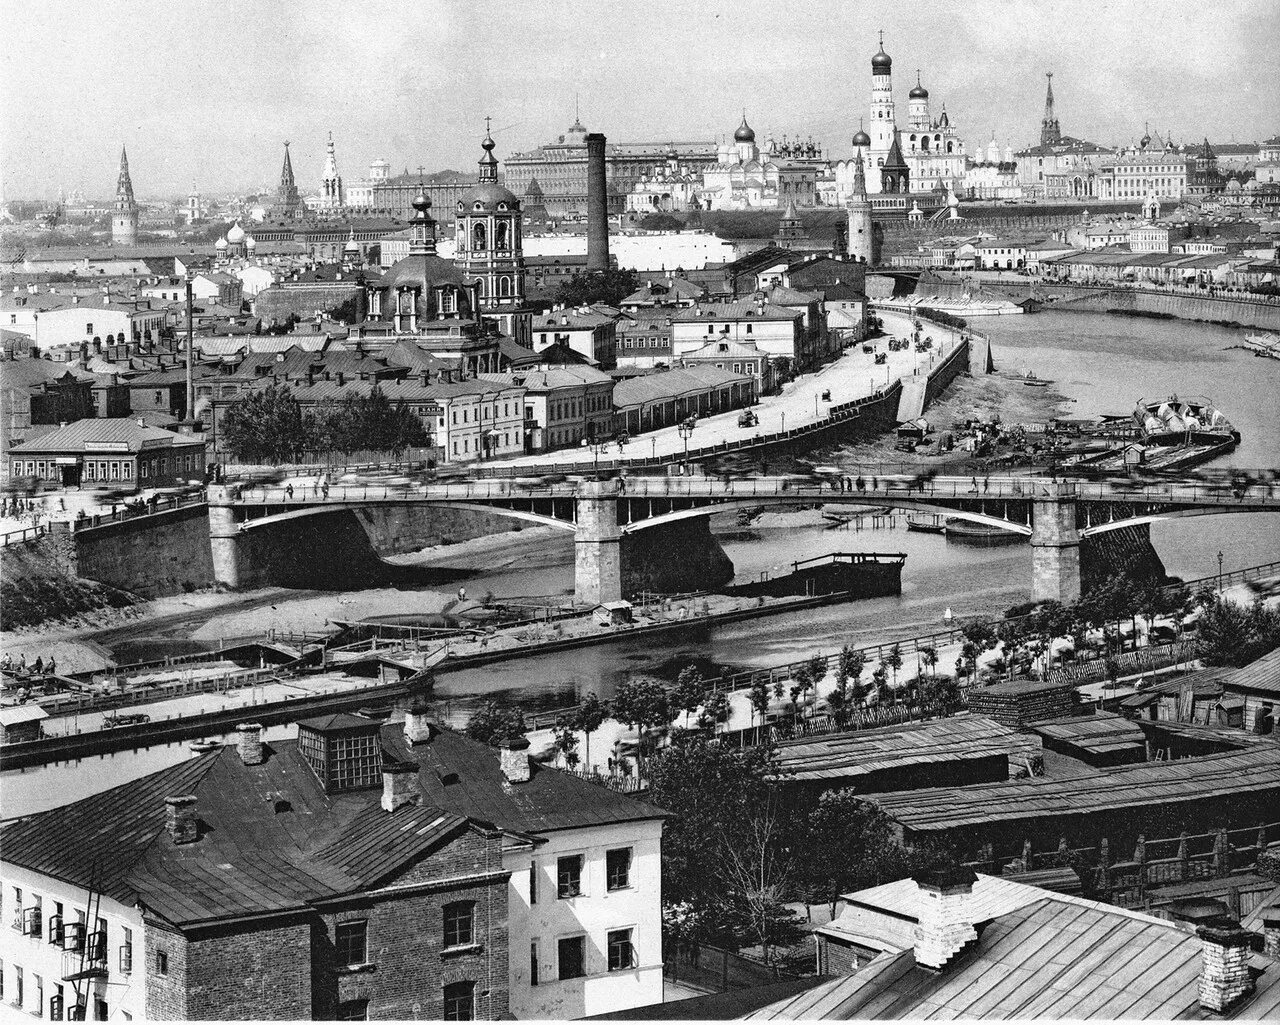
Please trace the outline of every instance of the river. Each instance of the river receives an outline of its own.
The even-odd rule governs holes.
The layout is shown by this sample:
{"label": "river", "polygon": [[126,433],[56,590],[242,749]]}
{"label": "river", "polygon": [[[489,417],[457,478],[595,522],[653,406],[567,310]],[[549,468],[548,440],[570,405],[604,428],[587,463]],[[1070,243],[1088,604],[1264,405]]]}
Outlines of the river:
{"label": "river", "polygon": [[[773,513],[746,531],[727,516],[713,520],[741,581],[789,567],[790,562],[836,551],[906,552],[900,595],[686,632],[654,641],[638,639],[441,674],[436,692],[449,719],[459,723],[482,697],[500,696],[536,709],[569,705],[589,690],[607,698],[623,680],[644,674],[671,680],[686,664],[697,663],[705,673],[782,663],[852,641],[862,643],[937,630],[948,606],[959,616],[998,613],[1029,598],[1030,550],[1026,545],[972,547],[905,530],[903,515],[888,517],[862,530],[835,530],[802,516],[789,524]],[[1072,402],[1067,415],[1084,417],[1106,412],[1127,413],[1139,397],[1162,398],[1172,393],[1209,395],[1242,432],[1242,444],[1222,462],[1245,467],[1275,466],[1280,443],[1279,365],[1228,349],[1241,332],[1196,323],[1076,313],[1044,313],[984,320],[978,326],[991,336],[998,367],[1012,371],[1032,370]],[[1153,524],[1151,537],[1169,573],[1187,579],[1216,573],[1220,550],[1226,569],[1280,560],[1280,534],[1273,516],[1262,514],[1183,519]],[[187,757],[185,748],[179,746],[95,760],[92,784],[66,765],[4,778],[3,814],[53,804]],[[535,558],[471,577],[468,588],[504,596],[561,594],[572,589],[572,538],[557,533],[531,544]],[[824,462],[856,457],[855,450],[821,453]]]}

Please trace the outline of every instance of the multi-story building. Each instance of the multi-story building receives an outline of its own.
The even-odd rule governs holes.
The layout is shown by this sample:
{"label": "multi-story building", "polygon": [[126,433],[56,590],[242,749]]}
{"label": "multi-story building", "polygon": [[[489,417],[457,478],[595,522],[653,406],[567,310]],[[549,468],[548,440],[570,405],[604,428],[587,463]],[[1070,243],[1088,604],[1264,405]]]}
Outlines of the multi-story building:
{"label": "multi-story building", "polygon": [[8,454],[9,470],[12,476],[30,476],[65,487],[108,483],[129,490],[182,484],[203,479],[206,467],[205,440],[201,436],[181,435],[165,429],[145,426],[130,417],[114,419],[81,419],[10,447]]}
{"label": "multi-story building", "polygon": [[797,367],[807,367],[812,361],[812,353],[808,347],[809,335],[804,326],[802,314],[788,308],[769,305],[762,300],[744,300],[733,302],[702,303],[672,314],[673,356],[678,360],[686,354],[702,349],[707,343],[721,341],[753,344],[772,359],[787,360]]}
{"label": "multi-story building", "polygon": [[240,726],[237,743],[77,802],[0,825],[3,911],[15,928],[0,930],[4,999],[32,1016],[90,1019],[423,1019],[574,1018],[660,1002],[662,995],[660,864],[661,811],[555,770],[531,764],[522,738],[499,751],[434,726],[412,705],[402,724],[337,713],[299,722],[297,739],[265,742],[256,723]]}
{"label": "multi-story building", "polygon": [[613,436],[613,377],[590,366],[555,366],[537,365],[496,375],[482,375],[485,381],[520,389],[523,393],[524,449],[526,453],[545,452],[608,439]]}
{"label": "multi-story building", "polygon": [[1080,198],[1100,196],[1098,180],[1103,161],[1114,152],[1095,143],[1062,134],[1056,111],[1050,71],[1047,75],[1048,81],[1039,144],[1012,154],[1017,162],[1019,181],[1024,194],[1036,198]]}
{"label": "multi-story building", "polygon": [[647,308],[625,313],[617,325],[617,365],[649,369],[661,365],[670,365],[673,357],[672,338],[672,315],[679,307]]}
{"label": "multi-story building", "polygon": [[169,318],[167,308],[156,305],[149,299],[131,299],[100,293],[86,296],[74,295],[58,296],[61,305],[38,312],[35,317],[35,340],[42,350],[64,345],[74,345],[84,340],[93,339],[111,345],[118,340],[134,342],[158,339]]}
{"label": "multi-story building", "polygon": [[11,445],[23,441],[33,426],[67,423],[93,416],[95,412],[90,375],[73,373],[65,364],[37,358],[0,360],[0,453],[7,453]]}
{"label": "multi-story building", "polygon": [[1153,195],[1164,201],[1179,201],[1188,191],[1188,159],[1178,152],[1161,149],[1139,149],[1127,151],[1107,159],[1102,163],[1097,178],[1096,194],[1103,200],[1143,200]]}
{"label": "multi-story building", "polygon": [[617,357],[617,320],[612,316],[598,312],[589,306],[573,309],[556,309],[534,315],[531,326],[532,348],[535,353],[557,344],[563,344],[605,369],[615,367]]}
{"label": "multi-story building", "polygon": [[[586,129],[576,117],[574,124],[555,141],[523,153],[513,153],[505,160],[506,172],[505,185],[518,196],[523,196],[535,178],[543,194],[542,205],[552,217],[561,218],[585,214],[587,193]],[[608,185],[608,209],[611,214],[623,212],[626,197],[644,177],[657,175],[667,165],[670,151],[674,150],[680,162],[687,165],[707,165],[717,162],[717,147],[714,141],[701,142],[622,142],[606,144],[606,174]]]}

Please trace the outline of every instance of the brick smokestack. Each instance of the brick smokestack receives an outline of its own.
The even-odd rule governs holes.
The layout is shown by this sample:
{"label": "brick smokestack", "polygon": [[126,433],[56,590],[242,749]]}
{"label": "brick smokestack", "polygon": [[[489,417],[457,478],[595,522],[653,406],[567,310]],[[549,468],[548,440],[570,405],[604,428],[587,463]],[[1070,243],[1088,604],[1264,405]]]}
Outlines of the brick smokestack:
{"label": "brick smokestack", "polygon": [[965,946],[977,938],[971,907],[973,885],[977,878],[970,868],[931,871],[915,877],[919,895],[917,910],[918,923],[914,930],[914,954],[917,965],[939,971]]}
{"label": "brick smokestack", "polygon": [[587,209],[588,221],[587,272],[602,272],[609,270],[607,191],[605,160],[606,137],[599,133],[591,133],[586,136],[587,158]]}
{"label": "brick smokestack", "polygon": [[1255,986],[1249,967],[1252,934],[1233,919],[1220,917],[1209,920],[1198,927],[1197,934],[1201,941],[1202,958],[1198,992],[1200,1008],[1219,1014],[1226,1011],[1253,991]]}

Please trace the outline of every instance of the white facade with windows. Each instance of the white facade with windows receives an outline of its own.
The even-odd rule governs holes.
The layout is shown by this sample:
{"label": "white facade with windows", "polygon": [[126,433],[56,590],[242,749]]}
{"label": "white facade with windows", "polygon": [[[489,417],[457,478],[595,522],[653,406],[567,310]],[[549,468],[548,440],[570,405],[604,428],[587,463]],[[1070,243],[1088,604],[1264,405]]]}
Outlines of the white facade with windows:
{"label": "white facade with windows", "polygon": [[[70,1021],[78,1000],[85,1008],[84,1020],[128,1021],[144,1019],[146,937],[140,911],[104,897],[91,908],[86,890],[8,863],[0,862],[0,953],[0,1004],[35,1018]],[[87,977],[78,979],[67,978],[78,973]],[[91,911],[95,922],[86,922]]]}
{"label": "white facade with windows", "polygon": [[661,819],[561,830],[540,834],[541,844],[511,849],[503,866],[511,871],[509,908],[510,1011],[515,1018],[564,1020],[662,1002],[663,994],[661,918]]}

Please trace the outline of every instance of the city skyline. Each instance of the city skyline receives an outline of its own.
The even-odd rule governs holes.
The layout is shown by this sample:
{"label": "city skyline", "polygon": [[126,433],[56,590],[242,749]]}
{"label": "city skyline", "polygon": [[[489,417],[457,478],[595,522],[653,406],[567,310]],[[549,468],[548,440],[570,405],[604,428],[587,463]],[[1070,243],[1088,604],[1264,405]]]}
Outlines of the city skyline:
{"label": "city skyline", "polygon": [[[969,146],[992,137],[1021,149],[1037,140],[1046,71],[1052,71],[1063,132],[1111,145],[1139,138],[1145,122],[1180,141],[1256,141],[1275,132],[1266,116],[1280,106],[1280,81],[1256,41],[1280,36],[1280,8],[1257,2],[1209,12],[1191,4],[1164,4],[1157,33],[1140,4],[968,5],[945,3],[906,10],[887,5],[806,4],[792,22],[778,23],[767,4],[734,4],[680,4],[658,25],[640,9],[618,5],[603,19],[583,4],[481,5],[310,5],[305,20],[288,8],[241,3],[154,10],[137,3],[82,10],[52,3],[11,18],[14,42],[5,58],[0,169],[5,197],[53,198],[59,187],[110,196],[121,145],[127,145],[139,196],[250,190],[277,180],[284,138],[291,140],[294,167],[306,191],[318,184],[328,133],[333,131],[343,177],[361,179],[376,156],[410,168],[474,170],[486,115],[492,115],[500,158],[551,141],[571,124],[577,97],[583,123],[615,140],[712,139],[732,132],[744,109],[760,135],[811,134],[834,160],[848,157],[849,141],[868,105],[869,65],[881,28],[894,63],[895,98],[903,109],[918,67],[936,115],[943,103]],[[1232,95],[1222,96],[1223,68],[1231,69]]]}

